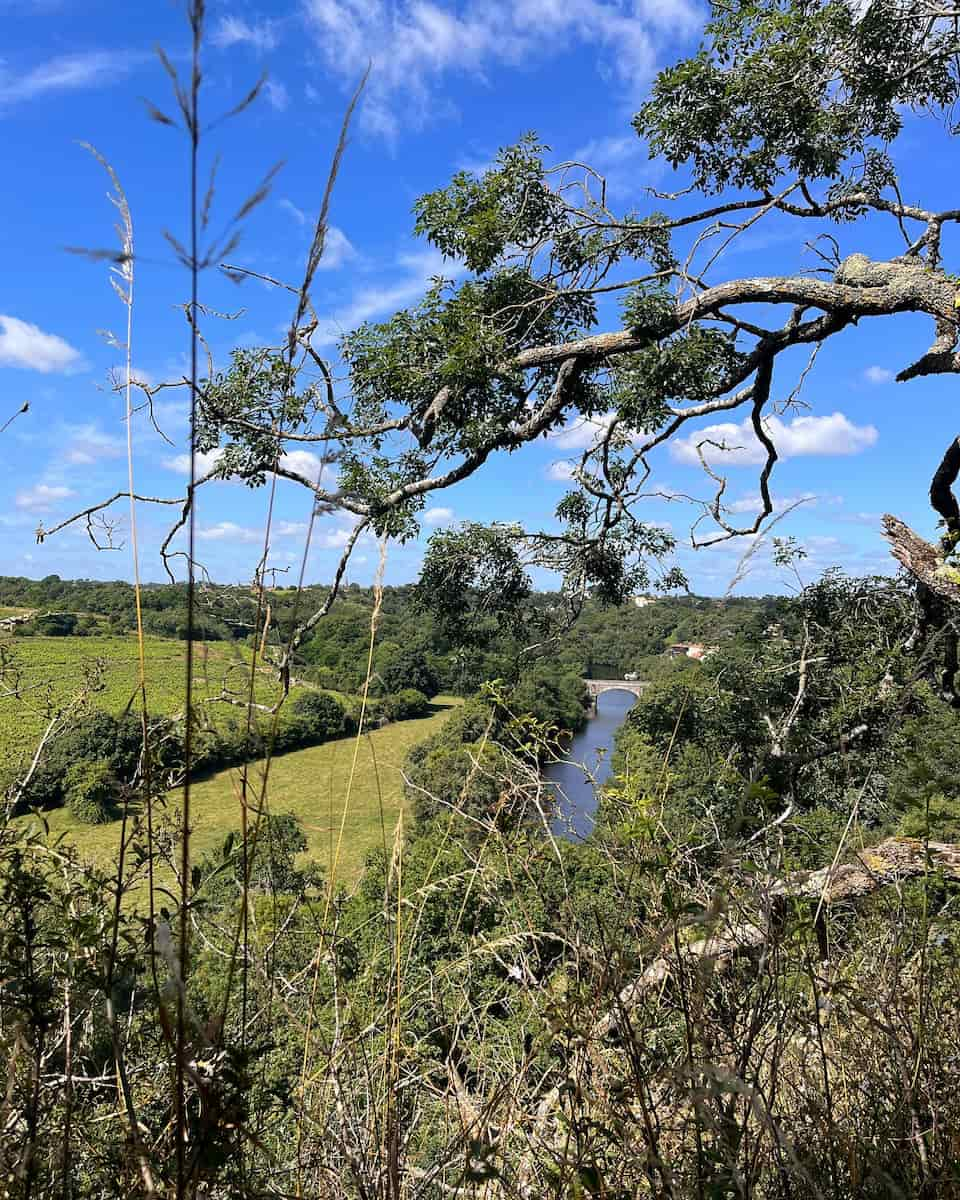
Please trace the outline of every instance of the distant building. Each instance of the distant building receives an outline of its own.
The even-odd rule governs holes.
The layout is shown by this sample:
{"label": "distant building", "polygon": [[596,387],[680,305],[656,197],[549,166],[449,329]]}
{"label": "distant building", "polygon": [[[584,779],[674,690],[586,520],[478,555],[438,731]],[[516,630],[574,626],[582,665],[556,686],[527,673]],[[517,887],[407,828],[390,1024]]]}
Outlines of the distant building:
{"label": "distant building", "polygon": [[665,654],[670,657],[687,657],[699,661],[703,660],[718,651],[719,647],[715,646],[707,646],[697,643],[674,643],[667,647]]}
{"label": "distant building", "polygon": [[634,606],[641,609],[655,603],[655,597],[643,595],[632,596],[632,601]]}

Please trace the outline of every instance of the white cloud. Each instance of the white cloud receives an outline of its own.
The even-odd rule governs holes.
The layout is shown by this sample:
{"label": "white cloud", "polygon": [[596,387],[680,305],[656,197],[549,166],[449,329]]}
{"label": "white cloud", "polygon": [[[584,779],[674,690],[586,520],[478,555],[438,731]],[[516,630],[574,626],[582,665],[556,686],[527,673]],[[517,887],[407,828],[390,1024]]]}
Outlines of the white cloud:
{"label": "white cloud", "polygon": [[893,381],[895,377],[895,373],[891,370],[875,365],[871,365],[864,372],[865,379],[872,384],[877,385],[881,385],[889,383]]}
{"label": "white cloud", "polygon": [[560,460],[550,463],[545,472],[547,479],[554,481],[564,482],[572,479],[574,467],[572,463],[568,460]]}
{"label": "white cloud", "polygon": [[281,459],[281,466],[287,469],[305,477],[313,483],[320,481],[321,475],[325,476],[324,482],[329,484],[333,469],[329,464],[325,465],[320,457],[312,452],[301,450],[294,450],[284,454]]}
{"label": "white cloud", "polygon": [[445,75],[470,73],[480,78],[491,65],[524,63],[569,51],[577,42],[600,50],[603,69],[632,94],[653,74],[659,42],[699,27],[700,15],[691,0],[470,0],[455,11],[428,0],[306,0],[306,9],[319,51],[330,70],[353,84],[372,59],[374,65],[361,116],[370,129],[394,137],[401,124],[421,123],[439,108],[433,88]]}
{"label": "white cloud", "polygon": [[212,43],[221,48],[228,48],[240,44],[250,45],[257,52],[262,53],[275,49],[279,39],[275,21],[266,20],[250,24],[241,17],[230,15],[222,16],[211,36]]}
{"label": "white cloud", "polygon": [[[785,424],[778,416],[764,418],[764,426],[782,459],[814,455],[833,456],[850,456],[861,452],[876,443],[879,433],[873,425],[857,426],[842,413],[836,412],[828,416],[800,416]],[[766,461],[766,452],[754,433],[750,421],[746,419],[738,424],[730,422],[707,426],[671,443],[671,454],[676,461],[699,465],[698,444],[707,462],[725,465],[758,465]]]}
{"label": "white cloud", "polygon": [[40,512],[50,511],[60,501],[74,495],[74,491],[67,486],[40,484],[30,489],[22,490],[17,493],[15,500],[16,507],[21,509]]}
{"label": "white cloud", "polygon": [[140,53],[121,51],[91,51],[82,53],[61,55],[39,65],[19,76],[15,76],[0,64],[0,106],[29,101],[50,93],[78,90],[118,81],[147,57]]}
{"label": "white cloud", "polygon": [[197,537],[202,540],[247,543],[263,542],[264,535],[263,530],[240,526],[233,522],[227,521],[222,521],[213,526],[202,528],[197,531]]}
{"label": "white cloud", "polygon": [[352,536],[354,530],[346,528],[342,528],[321,534],[318,540],[320,547],[330,549],[335,548],[340,549],[344,548],[347,544]]}
{"label": "white cloud", "polygon": [[278,205],[289,213],[300,226],[305,226],[310,219],[305,211],[301,209],[288,198],[283,197],[278,200]]}
{"label": "white cloud", "polygon": [[268,79],[264,85],[264,94],[268,102],[274,110],[280,112],[285,111],[289,103],[289,96],[285,85],[279,81]]}
{"label": "white cloud", "polygon": [[65,372],[81,367],[83,362],[82,355],[59,336],[43,332],[39,327],[12,316],[0,314],[0,366],[11,366],[35,370],[42,373]]}
{"label": "white cloud", "polygon": [[[337,269],[345,263],[358,257],[356,249],[342,230],[338,226],[329,225],[325,235],[323,252],[319,266],[319,270],[328,270]],[[310,215],[287,198],[281,198],[278,202],[281,207],[290,214],[300,227],[308,227],[313,234],[316,218]]]}
{"label": "white cloud", "polygon": [[[263,544],[265,530],[261,527],[246,527],[227,520],[198,530],[197,537],[207,541],[225,541],[249,544]],[[301,522],[279,521],[274,523],[271,529],[271,537],[281,538],[298,536],[306,533],[308,524]]]}
{"label": "white cloud", "polygon": [[159,425],[165,432],[169,429],[178,429],[189,425],[190,409],[190,400],[160,400],[154,399],[153,412]]}
{"label": "white cloud", "polygon": [[90,465],[101,459],[122,457],[126,449],[123,440],[99,429],[93,423],[81,426],[68,427],[67,431],[68,439],[64,456],[66,462],[72,465]]}
{"label": "white cloud", "polygon": [[[607,186],[607,195],[621,196],[635,193],[642,188],[657,184],[668,171],[663,159],[650,159],[648,144],[632,131],[595,138],[577,148],[571,157],[574,161],[586,164],[602,176]],[[599,196],[599,188],[595,180],[588,177],[586,183],[592,194]]]}
{"label": "white cloud", "polygon": [[[197,477],[203,476],[214,468],[223,452],[220,448],[207,452],[196,454],[195,471]],[[162,465],[168,469],[187,476],[190,472],[191,458],[190,453],[182,453],[162,460]]]}
{"label": "white cloud", "polygon": [[325,235],[323,252],[319,265],[319,270],[330,270],[337,269],[346,262],[357,258],[357,251],[342,230],[335,226],[329,226]]}
{"label": "white cloud", "polygon": [[[306,478],[312,483],[316,483],[323,476],[325,484],[329,486],[335,474],[335,469],[329,464],[325,465],[319,456],[309,451],[295,450],[284,454],[279,462],[281,466]],[[212,470],[219,461],[223,453],[223,448],[218,448],[211,451],[196,454],[196,474],[199,478]],[[182,453],[164,459],[161,464],[168,469],[185,475],[190,473],[190,453]]]}
{"label": "white cloud", "polygon": [[424,523],[430,526],[439,526],[451,523],[454,518],[454,511],[448,507],[437,506],[429,508],[424,512],[423,517]]}
{"label": "white cloud", "polygon": [[550,436],[554,444],[562,449],[583,449],[593,446],[606,431],[614,418],[615,413],[608,413],[600,417],[579,417],[562,429]]}

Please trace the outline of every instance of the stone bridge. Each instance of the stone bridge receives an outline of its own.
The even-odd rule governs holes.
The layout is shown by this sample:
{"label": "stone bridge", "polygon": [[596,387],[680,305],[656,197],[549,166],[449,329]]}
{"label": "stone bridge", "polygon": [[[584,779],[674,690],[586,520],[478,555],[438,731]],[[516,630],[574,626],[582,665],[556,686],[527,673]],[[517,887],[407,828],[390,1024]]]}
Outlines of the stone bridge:
{"label": "stone bridge", "polygon": [[629,692],[639,697],[647,685],[647,681],[637,680],[607,679],[585,679],[584,682],[588,689],[589,694],[595,706],[600,693],[612,690],[619,690]]}

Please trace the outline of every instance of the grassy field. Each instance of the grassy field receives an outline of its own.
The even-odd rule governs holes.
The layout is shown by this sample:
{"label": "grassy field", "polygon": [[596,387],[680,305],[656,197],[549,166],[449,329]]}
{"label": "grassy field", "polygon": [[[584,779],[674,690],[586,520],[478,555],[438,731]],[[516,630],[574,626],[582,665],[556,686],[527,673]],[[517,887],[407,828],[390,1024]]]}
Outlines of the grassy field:
{"label": "grassy field", "polygon": [[[451,697],[436,697],[432,716],[388,725],[360,739],[347,738],[279,756],[270,762],[266,800],[271,813],[292,812],[301,820],[309,843],[305,857],[319,863],[329,877],[342,822],[343,832],[336,878],[348,885],[358,879],[367,851],[386,842],[391,845],[399,814],[404,805],[400,769],[409,748],[436,731],[459,700]],[[194,785],[192,792],[193,858],[221,846],[228,832],[240,829],[239,769],[220,772]],[[46,813],[52,833],[63,833],[91,860],[103,867],[115,862],[121,823],[90,827],[78,824],[65,808]],[[179,811],[180,793],[172,793],[167,803],[167,822]],[[262,779],[263,762],[251,765],[250,777],[257,786]],[[348,784],[355,750],[357,754],[356,771],[347,804]]]}
{"label": "grassy field", "polygon": [[[117,714],[125,709],[136,693],[138,676],[137,638],[126,636],[4,638],[0,644],[0,766],[18,763],[35,745],[49,718],[86,688],[92,706]],[[145,641],[149,710],[158,716],[182,711],[184,702],[186,643],[149,636]],[[224,684],[245,695],[249,650],[234,643],[214,642],[194,645],[194,678],[197,701],[219,694]],[[265,672],[257,679],[257,701],[269,703],[273,698],[275,685]],[[224,706],[215,705],[211,709],[224,711]]]}

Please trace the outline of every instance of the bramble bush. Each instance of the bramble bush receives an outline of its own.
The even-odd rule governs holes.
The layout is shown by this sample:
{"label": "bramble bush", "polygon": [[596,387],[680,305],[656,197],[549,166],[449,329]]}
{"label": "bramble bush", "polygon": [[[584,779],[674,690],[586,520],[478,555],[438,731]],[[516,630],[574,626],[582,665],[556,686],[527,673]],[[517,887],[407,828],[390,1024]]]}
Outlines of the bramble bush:
{"label": "bramble bush", "polygon": [[63,778],[63,791],[67,807],[76,819],[86,824],[104,824],[114,819],[118,789],[118,783],[110,761],[104,758],[79,762],[68,769]]}

